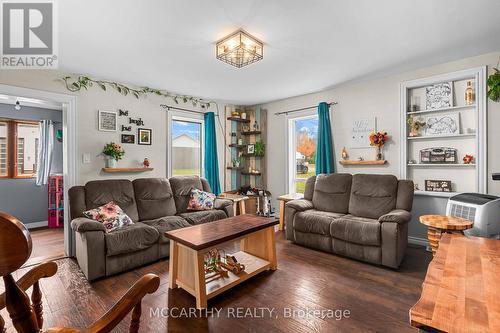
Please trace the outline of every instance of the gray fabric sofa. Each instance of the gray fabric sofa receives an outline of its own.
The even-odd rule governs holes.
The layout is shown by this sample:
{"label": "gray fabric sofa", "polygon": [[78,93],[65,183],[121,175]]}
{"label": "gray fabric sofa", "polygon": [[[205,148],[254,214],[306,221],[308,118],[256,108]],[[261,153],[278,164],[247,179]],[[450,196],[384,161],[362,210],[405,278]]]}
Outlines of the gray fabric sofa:
{"label": "gray fabric sofa", "polygon": [[298,244],[323,251],[342,255],[375,264],[398,268],[403,258],[407,246],[408,224],[411,219],[411,213],[414,191],[413,181],[399,180],[394,176],[390,175],[357,174],[355,175],[338,173],[329,175],[321,174],[307,179],[305,188],[304,199],[289,201],[285,207],[286,238]]}
{"label": "gray fabric sofa", "polygon": [[[226,199],[216,199],[215,209],[201,212],[190,212],[186,210],[189,199],[191,189],[195,188],[210,192],[210,187],[206,179],[196,176],[180,176],[168,179],[158,178],[137,179],[133,181],[125,180],[106,180],[90,181],[84,186],[76,186],[71,188],[69,192],[69,202],[72,228],[75,232],[76,246],[76,256],[81,269],[89,280],[111,275],[143,265],[169,256],[169,239],[163,235],[167,231],[186,227],[196,224],[205,223],[233,216],[233,202]],[[106,234],[103,224],[84,217],[82,213],[87,210],[101,206],[113,200],[133,220],[134,224]]]}

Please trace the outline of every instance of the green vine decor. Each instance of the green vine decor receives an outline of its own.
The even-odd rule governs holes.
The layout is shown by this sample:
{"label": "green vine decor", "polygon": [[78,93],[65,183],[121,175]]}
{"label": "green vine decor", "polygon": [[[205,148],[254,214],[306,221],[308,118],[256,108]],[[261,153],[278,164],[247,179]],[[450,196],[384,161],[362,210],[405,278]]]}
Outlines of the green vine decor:
{"label": "green vine decor", "polygon": [[214,102],[191,96],[173,94],[163,90],[148,88],[150,87],[134,88],[130,87],[123,84],[111,81],[94,79],[84,75],[80,75],[75,78],[71,76],[66,76],[62,78],[68,90],[72,92],[78,92],[83,89],[87,90],[91,87],[95,85],[99,86],[103,91],[107,91],[108,88],[112,88],[121,94],[125,96],[130,94],[137,98],[150,94],[172,99],[177,105],[180,102],[186,103],[191,102],[193,106],[199,106],[202,108],[209,108],[211,104],[216,104]]}
{"label": "green vine decor", "polygon": [[487,82],[489,88],[487,93],[489,98],[493,101],[498,102],[500,101],[500,72],[498,68],[493,68],[495,72],[495,73],[489,76]]}

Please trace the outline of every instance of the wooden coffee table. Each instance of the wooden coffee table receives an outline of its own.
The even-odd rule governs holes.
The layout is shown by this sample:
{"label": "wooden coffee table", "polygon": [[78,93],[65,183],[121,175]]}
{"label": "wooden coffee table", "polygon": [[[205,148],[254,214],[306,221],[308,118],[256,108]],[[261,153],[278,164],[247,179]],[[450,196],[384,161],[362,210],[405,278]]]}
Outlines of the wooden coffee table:
{"label": "wooden coffee table", "polygon": [[420,217],[420,222],[423,224],[428,226],[428,241],[431,246],[433,255],[435,255],[439,245],[439,242],[443,233],[452,233],[457,232],[463,234],[463,230],[469,229],[473,227],[473,222],[462,218],[442,215],[424,215]]}
{"label": "wooden coffee table", "polygon": [[[277,266],[274,225],[278,224],[278,220],[274,218],[268,218],[250,214],[246,214],[208,223],[166,232],[166,237],[170,238],[169,288],[173,289],[179,287],[196,297],[196,307],[200,309],[207,307],[207,300],[265,270],[276,270]],[[228,243],[240,241],[240,251],[232,254],[240,263],[245,264],[245,270],[238,275],[228,272],[228,277],[222,277],[206,282],[204,267],[204,255],[212,249],[217,248],[219,249]]]}

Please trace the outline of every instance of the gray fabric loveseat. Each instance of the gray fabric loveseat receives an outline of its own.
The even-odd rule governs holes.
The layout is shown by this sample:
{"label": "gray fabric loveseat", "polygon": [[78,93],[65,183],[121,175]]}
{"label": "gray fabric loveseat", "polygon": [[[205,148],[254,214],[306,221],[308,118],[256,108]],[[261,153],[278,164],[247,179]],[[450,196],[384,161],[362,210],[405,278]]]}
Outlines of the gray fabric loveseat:
{"label": "gray fabric loveseat", "polygon": [[[86,277],[91,280],[125,271],[169,256],[169,240],[163,235],[167,231],[186,227],[196,224],[210,222],[229,217],[234,215],[232,201],[223,199],[216,199],[214,210],[190,212],[186,210],[192,188],[210,192],[210,186],[206,180],[197,176],[181,176],[168,179],[160,178],[137,179],[133,181],[125,180],[106,180],[90,181],[84,186],[76,186],[70,189],[69,194],[70,203],[71,227],[75,231],[76,247],[76,256],[79,264]],[[111,201],[116,202],[132,220],[134,224],[111,232],[106,234],[102,223],[84,217],[82,213],[87,210],[101,206]]]}
{"label": "gray fabric loveseat", "polygon": [[399,180],[394,176],[390,175],[346,174],[338,173],[329,175],[320,174],[307,179],[305,188],[304,199],[289,201],[285,207],[286,238],[298,244],[324,251],[342,255],[375,264],[398,268],[403,258],[407,246],[408,224],[411,219],[411,213],[414,192],[413,181]]}

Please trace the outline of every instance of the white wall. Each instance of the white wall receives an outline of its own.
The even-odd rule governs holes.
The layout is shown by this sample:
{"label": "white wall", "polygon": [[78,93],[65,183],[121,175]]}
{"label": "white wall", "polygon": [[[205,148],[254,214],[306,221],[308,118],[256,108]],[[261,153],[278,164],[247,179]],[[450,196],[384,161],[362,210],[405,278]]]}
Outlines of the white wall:
{"label": "white wall", "polygon": [[[332,108],[332,127],[337,171],[355,173],[380,173],[393,174],[399,176],[400,172],[400,94],[400,82],[479,66],[488,65],[490,75],[494,71],[490,68],[496,66],[500,52],[496,52],[408,72],[388,77],[374,78],[367,80],[347,83],[326,91],[286,99],[262,105],[262,109],[267,109],[268,115],[268,132],[267,153],[274,158],[268,162],[268,187],[274,198],[287,192],[286,175],[286,129],[286,116],[274,116],[275,112],[284,111],[314,105],[322,101],[329,102],[334,101],[339,103]],[[355,118],[366,117],[377,116],[377,128],[388,132],[391,136],[391,143],[384,148],[385,157],[389,162],[386,166],[344,167],[337,163],[342,147],[347,147],[352,157],[363,156],[366,160],[374,157],[374,149],[349,149],[348,138],[348,130]],[[500,155],[497,148],[500,143],[500,132],[498,128],[500,121],[500,104],[488,100],[488,192],[500,196],[500,182],[491,181],[491,172],[500,172]],[[410,227],[410,235],[421,237],[425,230],[419,227],[415,220]],[[444,207],[442,202],[434,206]]]}
{"label": "white wall", "polygon": [[[88,181],[97,179],[153,177],[166,177],[167,149],[167,111],[161,108],[160,104],[176,106],[172,101],[161,97],[153,96],[137,99],[131,95],[125,97],[109,88],[106,92],[97,87],[93,87],[88,90],[77,93],[72,93],[67,90],[60,79],[65,73],[46,70],[0,70],[0,84],[10,85],[68,94],[77,95],[77,151],[78,182],[83,185]],[[135,118],[141,117],[145,124],[140,127],[153,129],[152,146],[146,146],[134,144],[123,144],[126,153],[123,160],[119,161],[119,166],[128,167],[140,165],[144,158],[148,157],[155,171],[141,174],[119,174],[115,175],[101,173],[101,169],[104,165],[104,159],[99,155],[105,144],[112,141],[119,142],[121,131],[113,132],[102,132],[97,129],[98,109],[116,111],[120,109],[129,110],[129,116]],[[218,140],[219,168],[222,185],[224,182],[224,148],[223,137],[220,128],[216,126]],[[82,153],[91,153],[91,164],[82,164]],[[119,117],[119,124],[125,124],[129,117]],[[179,107],[194,109],[190,104],[180,104]],[[123,132],[137,135],[137,126],[133,125],[133,132]],[[224,104],[219,103],[219,108],[223,114]],[[209,111],[217,111],[213,106]]]}

